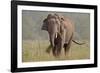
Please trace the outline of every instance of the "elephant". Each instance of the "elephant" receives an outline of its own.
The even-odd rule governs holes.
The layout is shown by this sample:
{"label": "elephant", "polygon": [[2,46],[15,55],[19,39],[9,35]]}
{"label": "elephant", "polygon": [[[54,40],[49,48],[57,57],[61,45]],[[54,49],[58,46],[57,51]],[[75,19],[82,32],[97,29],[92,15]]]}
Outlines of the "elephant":
{"label": "elephant", "polygon": [[74,40],[73,39],[74,31],[75,27],[74,29],[74,23],[71,21],[72,20],[67,17],[65,17],[61,15],[59,15],[55,13],[56,14],[48,14],[47,19],[46,17],[43,21],[42,30],[44,30],[48,32],[50,40],[50,44],[51,44],[47,50],[49,53],[51,47],[52,49],[53,55],[55,56],[59,56],[61,52],[61,49],[64,48],[65,54],[65,56],[67,52],[68,54],[72,41],[77,44],[81,45],[85,43],[79,43]]}

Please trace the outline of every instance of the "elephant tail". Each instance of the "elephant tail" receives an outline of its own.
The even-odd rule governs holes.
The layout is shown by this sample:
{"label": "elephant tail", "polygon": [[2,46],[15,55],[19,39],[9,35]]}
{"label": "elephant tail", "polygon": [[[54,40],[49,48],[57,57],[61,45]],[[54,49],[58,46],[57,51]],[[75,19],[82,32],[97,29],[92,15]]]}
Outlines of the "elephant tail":
{"label": "elephant tail", "polygon": [[79,45],[81,45],[85,44],[85,42],[81,43],[78,42],[74,40],[72,40],[73,42]]}

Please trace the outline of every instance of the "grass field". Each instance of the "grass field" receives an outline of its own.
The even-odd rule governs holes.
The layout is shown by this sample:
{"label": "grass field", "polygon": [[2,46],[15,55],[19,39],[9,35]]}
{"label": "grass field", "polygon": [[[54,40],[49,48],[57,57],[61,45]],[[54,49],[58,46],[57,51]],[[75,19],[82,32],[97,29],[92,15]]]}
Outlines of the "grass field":
{"label": "grass field", "polygon": [[78,45],[74,43],[72,43],[69,54],[65,56],[63,48],[60,56],[61,57],[57,57],[57,58],[52,55],[52,52],[48,53],[47,54],[46,49],[49,45],[49,41],[45,40],[46,41],[40,41],[36,40],[36,41],[27,40],[23,40],[22,47],[23,47],[22,50],[22,62],[31,62],[42,61],[46,61],[61,60],[76,60],[85,59],[89,59],[90,57],[90,49],[88,43],[89,45],[88,41],[86,44],[82,45]]}

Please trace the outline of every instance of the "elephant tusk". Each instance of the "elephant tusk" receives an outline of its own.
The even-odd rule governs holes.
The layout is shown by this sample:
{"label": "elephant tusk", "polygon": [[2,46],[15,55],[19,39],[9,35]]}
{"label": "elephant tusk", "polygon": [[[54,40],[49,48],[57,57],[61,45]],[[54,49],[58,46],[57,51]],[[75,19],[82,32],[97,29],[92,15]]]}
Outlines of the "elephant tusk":
{"label": "elephant tusk", "polygon": [[55,35],[56,39],[57,37],[57,32]]}

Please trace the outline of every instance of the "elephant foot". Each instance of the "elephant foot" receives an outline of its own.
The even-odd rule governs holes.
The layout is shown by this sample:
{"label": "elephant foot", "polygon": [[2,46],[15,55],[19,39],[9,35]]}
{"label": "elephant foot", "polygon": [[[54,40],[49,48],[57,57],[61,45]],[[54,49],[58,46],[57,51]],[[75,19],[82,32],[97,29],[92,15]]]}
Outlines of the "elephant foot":
{"label": "elephant foot", "polygon": [[53,52],[53,56],[57,57],[57,53],[55,48],[51,51]]}
{"label": "elephant foot", "polygon": [[68,55],[69,53],[70,47],[70,43],[66,44],[64,44],[64,49],[65,55]]}
{"label": "elephant foot", "polygon": [[59,54],[55,53],[53,53],[53,55],[55,58],[59,58],[61,56]]}
{"label": "elephant foot", "polygon": [[65,56],[69,56],[69,49],[65,51]]}
{"label": "elephant foot", "polygon": [[66,55],[68,59],[70,55],[70,53],[69,55],[70,50],[71,49],[67,48],[65,50],[65,57]]}
{"label": "elephant foot", "polygon": [[57,57],[61,56],[60,55],[60,49],[59,51],[56,45],[53,49],[53,51],[52,51],[54,56]]}

